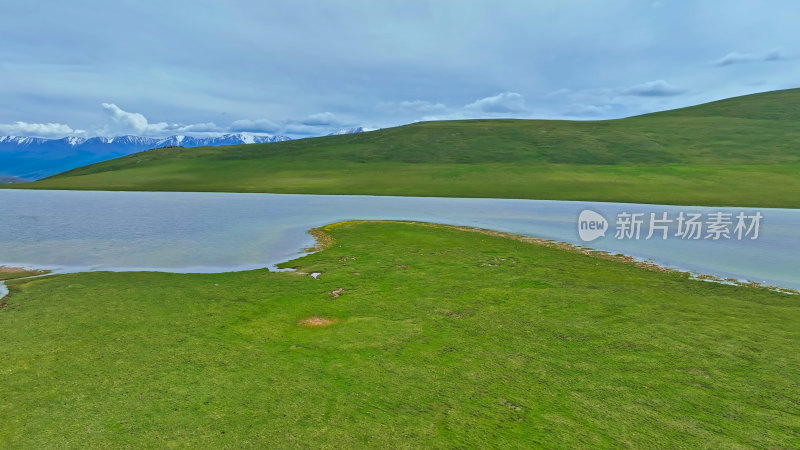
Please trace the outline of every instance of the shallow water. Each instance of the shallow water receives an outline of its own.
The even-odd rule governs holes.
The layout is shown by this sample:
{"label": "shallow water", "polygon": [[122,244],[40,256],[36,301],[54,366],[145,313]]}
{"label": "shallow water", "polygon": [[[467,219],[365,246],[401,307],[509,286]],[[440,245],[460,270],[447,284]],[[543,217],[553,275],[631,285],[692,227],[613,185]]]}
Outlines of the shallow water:
{"label": "shallow water", "polygon": [[[614,221],[618,212],[654,213],[668,212],[672,218],[680,212],[723,212],[755,214],[756,209],[668,206],[610,203],[492,199],[206,193],[111,192],[0,190],[0,265],[50,269],[58,272],[97,270],[148,270],[178,272],[216,272],[262,268],[297,257],[314,241],[306,232],[310,228],[344,220],[367,219],[415,220],[478,227],[579,244],[606,251],[625,254],[683,270],[800,289],[800,210],[760,208],[763,217],[758,240],[683,240],[676,238],[643,240],[615,240]],[[606,236],[585,245],[578,237],[577,218],[583,209],[591,209],[605,216],[611,224]]]}

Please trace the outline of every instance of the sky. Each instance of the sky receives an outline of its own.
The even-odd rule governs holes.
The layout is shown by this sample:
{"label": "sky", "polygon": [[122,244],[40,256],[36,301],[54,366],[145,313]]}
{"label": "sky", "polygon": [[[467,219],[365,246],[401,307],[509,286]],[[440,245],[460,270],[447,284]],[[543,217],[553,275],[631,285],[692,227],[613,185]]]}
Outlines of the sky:
{"label": "sky", "polygon": [[294,0],[290,1],[148,0],[3,0],[0,39],[0,135],[49,137],[139,135],[159,137],[177,134],[201,136],[240,132],[298,137],[320,135],[348,127],[384,128],[419,121],[475,118],[612,119],[764,91],[800,87],[800,3],[795,0],[561,0],[557,2],[500,0]]}

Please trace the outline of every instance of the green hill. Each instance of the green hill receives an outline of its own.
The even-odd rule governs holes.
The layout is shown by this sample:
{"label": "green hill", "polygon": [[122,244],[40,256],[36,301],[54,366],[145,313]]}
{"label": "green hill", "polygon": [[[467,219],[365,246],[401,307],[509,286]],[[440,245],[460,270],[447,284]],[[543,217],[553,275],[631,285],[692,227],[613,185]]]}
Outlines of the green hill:
{"label": "green hill", "polygon": [[674,117],[731,117],[749,119],[774,120],[800,120],[800,89],[791,89],[761,93],[726,99],[695,106],[646,115],[647,116]]}
{"label": "green hill", "polygon": [[800,207],[800,88],[744,96],[681,109],[616,120],[600,121],[484,120],[426,122],[354,135],[332,136],[277,143],[194,149],[162,149],[149,151],[73,170],[35,183],[18,185],[23,188],[357,194],[518,198],[613,201],[730,206]]}

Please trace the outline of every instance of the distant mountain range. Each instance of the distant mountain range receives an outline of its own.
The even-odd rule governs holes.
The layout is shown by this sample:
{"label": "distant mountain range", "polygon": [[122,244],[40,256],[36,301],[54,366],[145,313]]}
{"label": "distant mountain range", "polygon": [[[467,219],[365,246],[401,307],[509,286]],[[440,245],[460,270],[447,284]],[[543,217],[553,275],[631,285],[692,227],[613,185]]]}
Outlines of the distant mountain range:
{"label": "distant mountain range", "polygon": [[21,183],[25,181],[23,179],[15,177],[0,177],[0,185],[3,184],[12,184]]}
{"label": "distant mountain range", "polygon": [[[195,147],[236,145],[287,141],[292,139],[285,136],[269,136],[238,133],[214,137],[202,138],[187,136],[172,136],[165,138],[153,138],[129,135],[111,138],[101,137],[86,138],[74,137],[67,137],[60,139],[48,139],[32,137],[0,136],[0,184],[27,180],[32,181],[75,168],[155,148],[170,146]],[[349,134],[363,132],[363,128],[359,127],[337,131],[331,134]]]}

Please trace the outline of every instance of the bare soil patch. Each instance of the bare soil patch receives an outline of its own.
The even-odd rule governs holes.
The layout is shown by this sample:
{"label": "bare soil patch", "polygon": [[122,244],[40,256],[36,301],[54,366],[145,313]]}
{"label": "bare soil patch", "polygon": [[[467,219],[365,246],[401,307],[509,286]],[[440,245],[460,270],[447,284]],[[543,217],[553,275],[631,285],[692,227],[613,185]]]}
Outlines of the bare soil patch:
{"label": "bare soil patch", "polygon": [[304,250],[310,252],[317,252],[329,247],[333,244],[334,241],[331,235],[327,233],[320,228],[309,229],[308,233],[314,238],[316,243],[312,246]]}
{"label": "bare soil patch", "polygon": [[298,326],[308,327],[313,328],[321,328],[330,326],[339,321],[331,318],[326,318],[317,316],[313,316],[301,320],[298,322]]}

